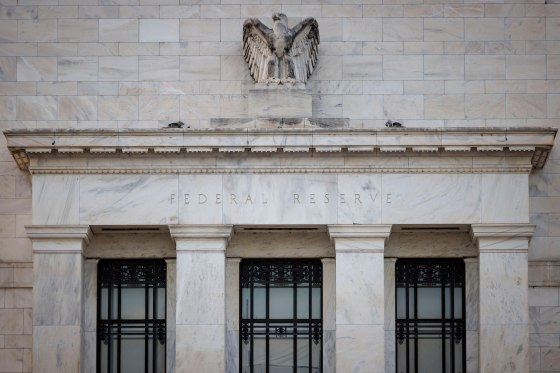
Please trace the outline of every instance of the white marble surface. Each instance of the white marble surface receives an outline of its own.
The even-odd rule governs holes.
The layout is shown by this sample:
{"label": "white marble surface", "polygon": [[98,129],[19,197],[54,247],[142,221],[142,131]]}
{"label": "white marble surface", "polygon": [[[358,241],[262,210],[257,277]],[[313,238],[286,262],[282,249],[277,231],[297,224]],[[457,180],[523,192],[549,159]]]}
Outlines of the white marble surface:
{"label": "white marble surface", "polygon": [[97,269],[98,259],[88,259],[84,261],[83,268],[84,268],[83,281],[83,328],[84,332],[96,332],[97,328]]}
{"label": "white marble surface", "polygon": [[39,373],[50,373],[54,372],[61,373],[75,373],[80,371],[81,363],[81,326],[33,326],[33,371]]}
{"label": "white marble surface", "polygon": [[382,180],[382,192],[383,200],[382,204],[383,214],[382,220],[384,224],[446,224],[479,222],[481,218],[481,174],[385,174]]}
{"label": "white marble surface", "polygon": [[384,270],[383,253],[377,253],[369,254],[363,253],[347,253],[341,254],[337,253],[336,260],[336,324],[369,324],[384,325]]}
{"label": "white marble surface", "polygon": [[87,373],[96,373],[96,355],[97,333],[93,331],[83,331],[82,350],[81,349],[82,356],[82,372]]}
{"label": "white marble surface", "polygon": [[480,373],[525,373],[529,372],[529,330],[528,325],[524,324],[518,325],[511,324],[509,325],[481,325],[480,332]]}
{"label": "white marble surface", "polygon": [[481,253],[479,260],[480,282],[480,325],[501,325],[524,324],[528,323],[528,261],[526,253]]}
{"label": "white marble surface", "polygon": [[201,253],[179,252],[177,256],[177,313],[176,318],[177,326],[184,325],[225,324],[225,260],[224,253]]}
{"label": "white marble surface", "polygon": [[323,373],[336,373],[336,330],[323,330]]}
{"label": "white marble surface", "polygon": [[[382,207],[381,175],[362,175],[340,174],[338,177],[339,200],[337,222],[339,224],[380,224],[382,220]],[[344,194],[344,204],[340,198],[340,194]]]}
{"label": "white marble surface", "polygon": [[[295,174],[291,175],[229,175],[223,176],[223,189],[224,193],[223,212],[223,224],[249,224],[258,222],[258,224],[318,224],[337,221],[337,203],[335,197],[337,193],[336,175],[307,174]],[[231,198],[235,195],[235,201]]]}
{"label": "white marble surface", "polygon": [[369,373],[385,373],[384,345],[385,344],[384,337],[383,325],[337,325],[336,336],[336,372]]}
{"label": "white marble surface", "polygon": [[[82,319],[82,293],[83,259],[81,254],[34,254],[33,326],[65,326],[69,325],[81,327]],[[35,241],[34,246],[38,246]]]}
{"label": "white marble surface", "polygon": [[239,330],[226,330],[226,368],[225,372],[230,373],[239,373]]}
{"label": "white marble surface", "polygon": [[384,336],[385,338],[385,373],[392,373],[396,372],[396,347],[395,343],[396,339],[396,334],[394,330],[385,330]]}
{"label": "white marble surface", "polygon": [[33,180],[32,196],[33,204],[33,224],[79,224],[79,184],[77,175],[34,175]]}
{"label": "white marble surface", "polygon": [[225,372],[225,328],[222,323],[221,325],[177,325],[176,336],[176,372],[180,373],[195,372]]}
{"label": "white marble surface", "polygon": [[334,331],[336,327],[336,263],[334,259],[328,258],[322,258],[323,277],[323,288],[322,292],[323,300],[323,331]]}
{"label": "white marble surface", "polygon": [[286,117],[287,112],[292,117],[312,117],[312,97],[310,91],[299,89],[281,89],[277,90],[271,89],[253,89],[248,91],[248,112],[250,117]]}
{"label": "white marble surface", "polygon": [[[391,173],[379,174],[321,173],[247,174],[214,175],[118,175],[35,175],[33,181],[33,224],[248,224],[459,224],[486,223],[528,223],[528,197],[527,174],[401,174]],[[220,159],[206,159],[201,163],[214,162],[203,167],[215,167],[215,162],[223,163],[228,167],[240,162],[242,167],[258,168],[289,163],[289,167],[309,167],[309,162],[316,168],[325,160],[299,159],[287,157],[263,157],[249,163],[233,155]],[[132,159],[122,160],[123,167],[148,167],[143,160]],[[91,161],[99,167],[119,167],[114,164],[108,165],[97,159]],[[165,160],[160,160],[157,167],[166,167]],[[344,161],[335,157],[326,163]]]}
{"label": "white marble surface", "polygon": [[384,316],[385,324],[384,322],[385,331],[394,331],[396,326],[395,317],[395,290],[396,292],[395,283],[395,268],[396,258],[385,258],[384,261],[384,307]]}
{"label": "white marble surface", "polygon": [[133,223],[142,224],[176,224],[178,220],[178,206],[176,201],[171,201],[170,195],[178,191],[177,176],[171,175],[81,175],[80,180],[80,223],[85,224],[106,224],[104,225]]}
{"label": "white marble surface", "polygon": [[179,175],[179,192],[177,198],[178,202],[179,220],[179,224],[210,224],[221,223],[224,203],[230,203],[224,196],[221,175]]}
{"label": "white marble surface", "polygon": [[521,223],[529,223],[529,183],[527,174],[484,174],[481,181],[482,201],[481,222],[486,223],[500,223],[504,222]]}

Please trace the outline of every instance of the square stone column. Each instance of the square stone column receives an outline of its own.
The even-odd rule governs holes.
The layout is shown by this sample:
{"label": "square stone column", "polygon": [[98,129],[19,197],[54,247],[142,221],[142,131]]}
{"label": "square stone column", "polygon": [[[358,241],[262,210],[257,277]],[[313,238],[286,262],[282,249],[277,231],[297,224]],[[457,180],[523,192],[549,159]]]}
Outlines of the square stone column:
{"label": "square stone column", "polygon": [[240,271],[240,264],[241,258],[227,258],[226,261],[226,320],[226,372],[230,372],[235,373],[239,372],[239,333],[240,323],[239,319],[240,311],[239,307]]}
{"label": "square stone column", "polygon": [[330,236],[334,243],[336,255],[336,372],[371,373],[381,373],[385,371],[385,358],[384,354],[385,334],[385,319],[384,310],[385,306],[384,269],[384,246],[391,229],[391,225],[333,225],[328,227]]}
{"label": "square stone column", "polygon": [[34,372],[39,373],[44,372],[73,373],[83,371],[84,331],[84,262],[83,251],[91,236],[91,231],[88,226],[35,226],[25,227],[33,245],[34,277],[33,300],[33,362]]}
{"label": "square stone column", "polygon": [[396,325],[395,314],[396,302],[395,298],[396,288],[395,270],[396,258],[384,258],[384,286],[385,306],[384,310],[385,314],[385,372],[391,373],[396,371],[396,348],[395,344],[396,338]]}
{"label": "square stone column", "polygon": [[336,361],[335,359],[336,345],[335,341],[336,333],[336,268],[335,259],[331,258],[321,258],[323,269],[323,292],[322,290],[323,301],[323,373],[336,373]]}
{"label": "square stone column", "polygon": [[225,251],[233,231],[231,225],[181,225],[169,227],[171,235],[175,241],[177,253],[176,264],[176,358],[175,370],[177,373],[198,372],[224,372],[226,364],[226,297],[226,282],[225,278],[226,268]]}
{"label": "square stone column", "polygon": [[471,233],[479,249],[479,373],[529,373],[529,319],[528,296],[528,248],[529,240],[534,230],[534,225],[524,224],[472,224]]}

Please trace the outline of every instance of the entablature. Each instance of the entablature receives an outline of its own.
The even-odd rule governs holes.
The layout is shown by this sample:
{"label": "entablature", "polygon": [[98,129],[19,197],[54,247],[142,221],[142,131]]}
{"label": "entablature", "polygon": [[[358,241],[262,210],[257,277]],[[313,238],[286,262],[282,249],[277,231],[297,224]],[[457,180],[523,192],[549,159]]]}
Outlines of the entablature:
{"label": "entablature", "polygon": [[[557,130],[549,128],[410,128],[356,129],[294,128],[265,129],[261,128],[227,129],[201,129],[164,128],[155,130],[139,129],[66,129],[60,130],[42,129],[4,130],[8,146],[20,169],[36,173],[92,173],[109,172],[112,167],[106,163],[104,167],[98,168],[86,166],[72,167],[42,166],[35,165],[30,159],[70,158],[74,159],[175,156],[185,158],[230,156],[240,158],[253,158],[265,153],[271,156],[286,154],[295,157],[326,157],[330,154],[348,156],[354,155],[378,159],[402,156],[408,159],[431,156],[435,158],[463,156],[478,157],[506,157],[523,156],[531,161],[503,163],[503,167],[490,161],[486,168],[483,162],[475,162],[478,166],[450,165],[446,167],[414,166],[408,161],[395,165],[377,165],[374,161],[352,166],[345,164],[316,164],[312,167],[293,167],[292,172],[451,172],[530,172],[531,168],[543,168],[553,144]],[[116,162],[120,165],[114,167],[116,172],[150,173],[173,172],[219,173],[224,172],[285,172],[288,167],[280,162],[266,167],[253,167],[249,165],[238,167],[220,167],[218,163],[207,165],[203,167],[192,166],[171,167],[141,166],[122,167],[123,162]]]}

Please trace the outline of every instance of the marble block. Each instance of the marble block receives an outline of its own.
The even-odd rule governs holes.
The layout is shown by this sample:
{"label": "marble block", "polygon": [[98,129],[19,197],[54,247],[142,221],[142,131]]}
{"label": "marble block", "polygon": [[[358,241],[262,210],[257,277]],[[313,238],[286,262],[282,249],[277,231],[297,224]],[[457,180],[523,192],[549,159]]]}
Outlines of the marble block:
{"label": "marble block", "polygon": [[33,362],[34,372],[41,373],[50,373],[54,372],[63,373],[71,373],[80,372],[81,361],[81,328],[78,326],[34,326],[33,331],[33,353],[34,357]]}
{"label": "marble block", "polygon": [[526,253],[481,253],[480,257],[479,272],[481,285],[479,290],[480,298],[479,308],[481,325],[503,325],[524,324],[528,323],[528,266]]}
{"label": "marble block", "polygon": [[250,117],[312,117],[312,96],[310,91],[302,89],[279,88],[277,89],[253,89],[248,91],[248,112]]}
{"label": "marble block", "polygon": [[336,258],[336,318],[337,326],[340,324],[369,324],[384,325],[384,262],[382,253],[375,253],[371,254],[367,253],[337,253]]}
{"label": "marble block", "polygon": [[223,252],[215,253],[191,253],[179,252],[177,256],[177,285],[176,316],[177,326],[185,324],[191,325],[220,324],[225,330],[225,257]]}
{"label": "marble block", "polygon": [[224,325],[177,325],[176,334],[176,372],[180,373],[195,372],[225,372],[225,330]]}
{"label": "marble block", "polygon": [[34,254],[34,261],[34,315],[33,326],[64,325],[80,326],[82,317],[82,276],[83,260],[81,254]]}
{"label": "marble block", "polygon": [[511,325],[481,325],[480,332],[480,373],[525,373],[529,372],[529,329],[528,325]]}
{"label": "marble block", "polygon": [[336,372],[369,373],[385,373],[385,357],[384,351],[385,337],[382,325],[337,325],[336,336]]}

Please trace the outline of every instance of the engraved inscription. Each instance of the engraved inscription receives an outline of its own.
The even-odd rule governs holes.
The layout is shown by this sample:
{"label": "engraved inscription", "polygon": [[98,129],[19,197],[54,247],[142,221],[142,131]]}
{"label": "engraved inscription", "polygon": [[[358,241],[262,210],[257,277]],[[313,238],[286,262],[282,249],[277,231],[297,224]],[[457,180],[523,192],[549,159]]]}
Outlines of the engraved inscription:
{"label": "engraved inscription", "polygon": [[[289,202],[293,205],[316,205],[321,204],[325,205],[334,204],[345,204],[359,206],[375,203],[379,195],[376,191],[372,193],[341,193],[333,195],[328,193],[321,194],[313,193],[306,194],[294,193],[286,200],[278,201],[281,203]],[[256,194],[236,194],[232,193],[225,195],[218,193],[214,194],[200,193],[193,194],[185,193],[182,197],[183,205],[189,205],[193,204],[202,205],[206,205],[211,204],[220,205],[225,202],[234,205],[242,206],[245,205],[267,205],[271,197],[264,193]],[[169,198],[171,205],[177,202],[177,194],[171,193]],[[392,193],[386,193],[385,199],[385,203],[390,204],[393,198]]]}

